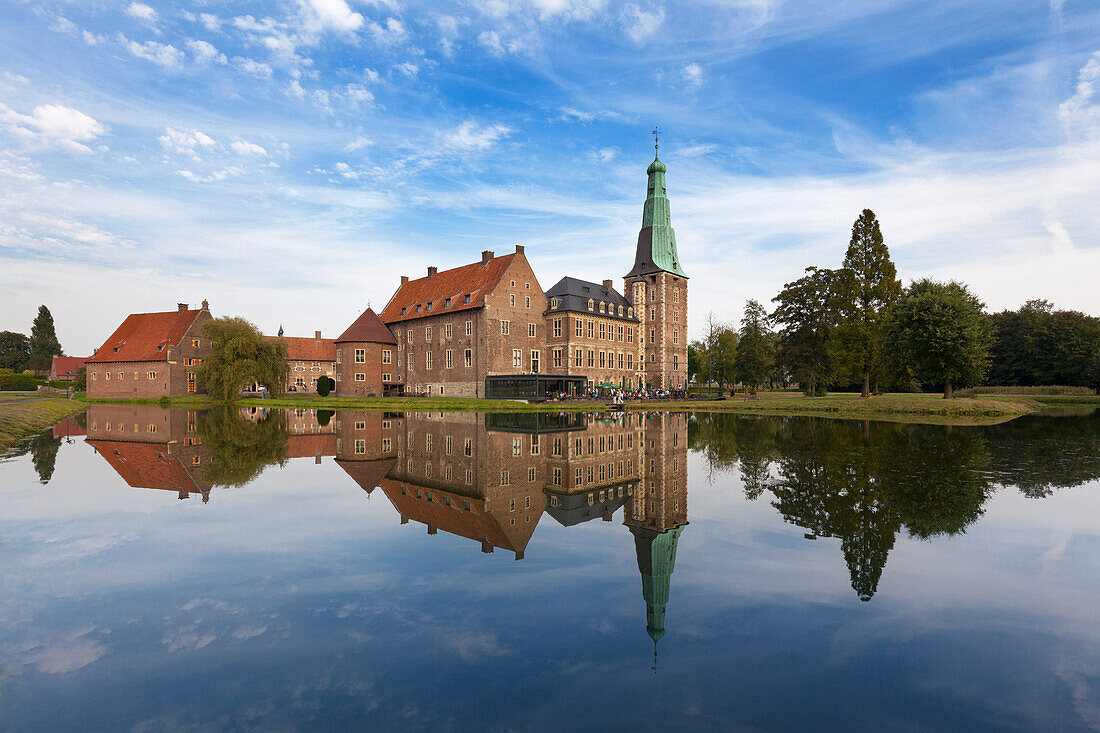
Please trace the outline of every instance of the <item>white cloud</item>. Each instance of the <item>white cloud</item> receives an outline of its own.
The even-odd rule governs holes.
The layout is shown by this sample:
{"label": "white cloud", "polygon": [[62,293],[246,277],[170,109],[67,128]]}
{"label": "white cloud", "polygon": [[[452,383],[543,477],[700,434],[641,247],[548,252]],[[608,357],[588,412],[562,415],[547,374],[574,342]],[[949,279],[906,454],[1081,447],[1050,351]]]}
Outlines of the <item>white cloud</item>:
{"label": "white cloud", "polygon": [[239,155],[246,156],[257,156],[266,157],[268,154],[267,150],[261,146],[247,141],[235,141],[230,144],[230,148]]}
{"label": "white cloud", "polygon": [[373,141],[361,136],[360,136],[346,145],[343,149],[347,152],[353,152],[370,146],[374,144]]}
{"label": "white cloud", "polygon": [[299,0],[300,6],[306,19],[307,30],[314,31],[332,31],[340,33],[351,33],[362,27],[364,20],[362,15],[352,10],[345,0]]}
{"label": "white cloud", "polygon": [[404,62],[395,67],[397,71],[408,77],[416,77],[418,73],[419,69],[418,65],[412,62]]}
{"label": "white cloud", "polygon": [[244,173],[244,170],[238,166],[230,166],[206,175],[197,174],[189,170],[185,169],[178,171],[178,174],[190,181],[197,183],[208,183],[224,181],[229,178],[240,176]]}
{"label": "white cloud", "polygon": [[379,82],[381,77],[378,72],[372,69],[368,68],[363,68],[363,78],[369,83],[375,83]]}
{"label": "white cloud", "polygon": [[703,69],[695,62],[691,62],[682,68],[682,75],[683,79],[689,86],[696,87],[701,86],[703,79]]}
{"label": "white cloud", "polygon": [[158,19],[158,14],[152,7],[146,4],[132,1],[125,11],[125,14],[131,17],[147,23],[155,23]]}
{"label": "white cloud", "polygon": [[480,33],[478,37],[479,44],[488,50],[493,54],[497,56],[503,56],[505,51],[498,33],[492,30],[488,30]]}
{"label": "white cloud", "polygon": [[624,6],[620,15],[620,20],[628,37],[635,43],[639,44],[654,34],[665,20],[665,11],[663,7],[659,7],[655,10],[645,10],[635,4],[631,3]]}
{"label": "white cloud", "polygon": [[210,13],[202,13],[198,16],[200,21],[205,28],[210,31],[218,31],[221,26],[221,21],[219,17]]}
{"label": "white cloud", "polygon": [[197,158],[197,154],[203,149],[211,149],[217,145],[215,140],[199,130],[178,130],[167,126],[164,134],[157,139],[165,150],[169,152],[189,155]]}
{"label": "white cloud", "polygon": [[76,152],[90,153],[91,149],[85,143],[92,142],[107,132],[106,126],[89,116],[75,109],[60,104],[48,104],[35,107],[30,115],[21,114],[0,103],[0,125],[19,138],[26,142],[50,146],[56,146]]}
{"label": "white cloud", "polygon": [[1100,100],[1096,100],[1100,78],[1100,51],[1095,51],[1086,64],[1080,69],[1074,95],[1062,103],[1058,109],[1058,116],[1066,132],[1072,135],[1082,134],[1086,137],[1100,132]]}
{"label": "white cloud", "polygon": [[274,74],[271,66],[265,63],[256,61],[252,59],[243,57],[234,57],[232,60],[233,65],[246,73],[256,76],[269,78]]}
{"label": "white cloud", "polygon": [[213,62],[220,64],[224,64],[228,63],[226,56],[210,43],[200,40],[188,40],[185,45],[191,52],[194,57],[196,62],[202,65],[207,65]]}
{"label": "white cloud", "polygon": [[386,21],[384,26],[372,21],[367,25],[367,29],[374,39],[380,43],[393,44],[398,43],[405,38],[406,32],[404,24],[396,18],[390,17]]}
{"label": "white cloud", "polygon": [[618,149],[613,147],[604,147],[589,153],[589,159],[595,163],[608,163],[615,159],[618,153]]}
{"label": "white cloud", "polygon": [[86,30],[82,30],[82,37],[86,45],[93,46],[101,45],[108,40],[106,36],[93,34]]}
{"label": "white cloud", "polygon": [[481,125],[473,120],[467,120],[456,129],[444,135],[445,144],[454,151],[486,151],[499,141],[507,137],[514,131],[510,128],[501,124]]}
{"label": "white cloud", "polygon": [[345,88],[345,92],[344,96],[349,100],[358,103],[368,103],[374,100],[374,94],[361,85],[348,83]]}
{"label": "white cloud", "polygon": [[136,57],[144,59],[168,69],[179,68],[185,59],[184,52],[169,44],[163,44],[152,41],[147,41],[143,43],[127,40],[123,37],[127,50]]}

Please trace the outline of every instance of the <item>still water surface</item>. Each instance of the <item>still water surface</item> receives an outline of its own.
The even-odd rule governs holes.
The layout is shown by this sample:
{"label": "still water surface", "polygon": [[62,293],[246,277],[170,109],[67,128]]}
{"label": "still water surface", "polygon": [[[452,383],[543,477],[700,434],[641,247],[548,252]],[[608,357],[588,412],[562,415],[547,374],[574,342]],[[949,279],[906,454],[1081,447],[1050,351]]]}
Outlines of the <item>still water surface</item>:
{"label": "still water surface", "polygon": [[150,406],[97,405],[29,442],[0,464],[0,730],[308,730],[332,728],[432,730],[663,729],[730,730],[1098,730],[1100,722],[1100,413],[1029,417],[992,427],[952,427],[723,415],[508,415],[279,411],[198,413]]}

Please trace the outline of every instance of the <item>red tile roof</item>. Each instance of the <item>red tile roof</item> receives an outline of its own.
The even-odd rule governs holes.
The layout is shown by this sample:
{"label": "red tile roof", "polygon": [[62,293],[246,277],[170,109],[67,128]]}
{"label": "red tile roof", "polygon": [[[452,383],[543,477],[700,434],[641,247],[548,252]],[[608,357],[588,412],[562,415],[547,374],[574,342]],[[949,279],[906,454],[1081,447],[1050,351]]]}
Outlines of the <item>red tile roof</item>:
{"label": "red tile roof", "polygon": [[[452,534],[481,542],[487,541],[493,546],[516,552],[522,551],[523,547],[516,547],[502,529],[495,517],[485,511],[483,500],[464,496],[435,488],[423,487],[390,479],[380,481],[381,488],[402,517],[406,517]],[[416,498],[415,491],[419,488],[422,494],[421,498]],[[451,499],[451,506],[444,504],[444,497]],[[407,486],[406,494],[401,492],[401,485]],[[464,509],[465,502],[470,502],[470,509]],[[430,492],[432,499],[426,498]]]}
{"label": "red tile roof", "polygon": [[94,440],[87,440],[130,487],[195,492],[201,493],[201,489],[179,460],[166,456],[167,446],[157,443],[140,443]]}
{"label": "red tile roof", "polygon": [[317,339],[310,337],[294,337],[266,336],[267,339],[286,345],[289,360],[310,361],[328,361],[335,362],[335,339]]}
{"label": "red tile roof", "polygon": [[195,309],[155,313],[130,314],[87,362],[98,363],[153,361],[166,361],[168,345],[178,345],[195,320],[204,311]]}
{"label": "red tile roof", "polygon": [[82,357],[58,356],[53,356],[51,366],[51,376],[56,376],[75,375],[84,364],[86,359]]}
{"label": "red tile roof", "polygon": [[369,306],[335,341],[336,343],[349,342],[381,343],[392,344],[396,343],[392,334],[379,317]]}
{"label": "red tile roof", "polygon": [[289,435],[287,441],[287,458],[298,458],[322,456],[335,456],[336,436],[330,432],[325,434],[295,435]]}
{"label": "red tile roof", "polygon": [[[490,259],[487,263],[478,262],[437,273],[431,276],[409,281],[401,285],[381,314],[382,321],[387,324],[442,314],[483,307],[485,295],[495,288],[512,262],[515,253]],[[470,295],[470,303],[465,303],[465,295]],[[446,304],[447,298],[452,300],[449,308]],[[407,310],[402,316],[402,308]],[[418,304],[422,309],[417,311]]]}

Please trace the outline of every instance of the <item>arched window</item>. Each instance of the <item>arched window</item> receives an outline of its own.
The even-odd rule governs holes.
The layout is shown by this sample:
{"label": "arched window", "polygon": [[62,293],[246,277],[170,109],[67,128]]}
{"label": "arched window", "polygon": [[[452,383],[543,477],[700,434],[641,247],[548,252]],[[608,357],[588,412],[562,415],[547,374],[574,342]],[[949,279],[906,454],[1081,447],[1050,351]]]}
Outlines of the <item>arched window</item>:
{"label": "arched window", "polygon": [[593,311],[595,306],[594,300],[593,299],[589,299],[587,305],[589,311]]}

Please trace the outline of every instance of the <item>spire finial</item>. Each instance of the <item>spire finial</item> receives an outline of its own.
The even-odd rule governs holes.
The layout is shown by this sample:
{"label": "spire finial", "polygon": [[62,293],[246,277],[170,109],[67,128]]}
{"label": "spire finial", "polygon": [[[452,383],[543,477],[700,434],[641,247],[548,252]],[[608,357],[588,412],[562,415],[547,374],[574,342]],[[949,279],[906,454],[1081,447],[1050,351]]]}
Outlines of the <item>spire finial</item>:
{"label": "spire finial", "polygon": [[654,145],[655,153],[655,159],[657,159],[657,153],[659,145],[659,139],[660,131],[658,125],[650,132],[654,137],[655,141]]}

